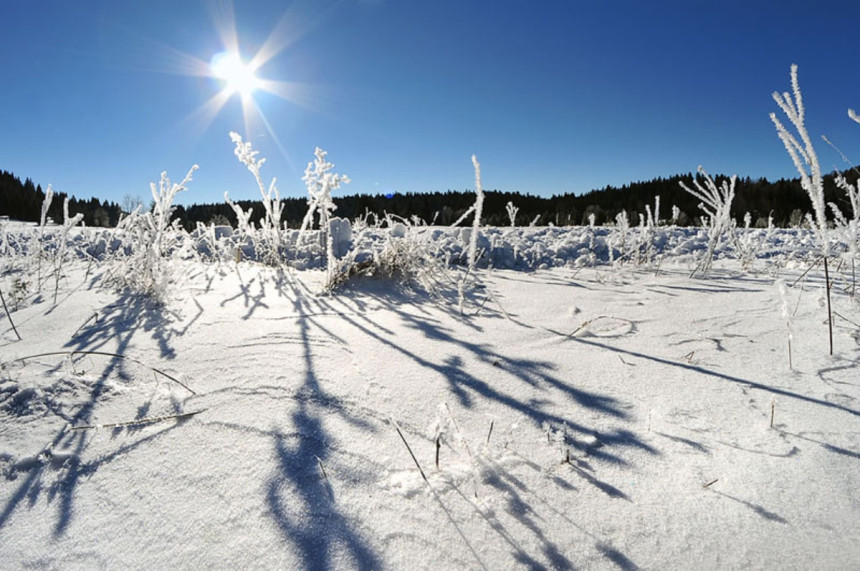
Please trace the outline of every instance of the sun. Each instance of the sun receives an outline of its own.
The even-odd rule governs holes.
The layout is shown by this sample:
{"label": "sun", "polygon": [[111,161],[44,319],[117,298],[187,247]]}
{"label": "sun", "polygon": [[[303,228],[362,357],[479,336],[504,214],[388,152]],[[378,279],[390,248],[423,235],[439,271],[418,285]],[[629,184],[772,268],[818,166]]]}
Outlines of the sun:
{"label": "sun", "polygon": [[[322,19],[316,3],[296,2],[286,11],[259,48],[246,59],[242,57],[233,7],[234,0],[219,0],[211,3],[212,19],[220,40],[220,49],[209,60],[160,44],[154,44],[157,56],[165,62],[165,72],[211,79],[217,83],[217,89],[208,99],[189,113],[183,120],[183,124],[191,128],[194,137],[200,138],[231,100],[239,99],[245,135],[249,139],[251,133],[267,133],[287,160],[287,153],[265,115],[258,99],[261,95],[271,95],[307,109],[316,109],[322,99],[318,85],[259,76],[265,66],[269,73],[283,69],[283,62],[271,61],[289,48]],[[242,130],[234,126],[231,130]]]}
{"label": "sun", "polygon": [[239,93],[244,100],[250,98],[255,90],[259,89],[262,85],[261,80],[255,76],[255,68],[251,63],[245,64],[237,52],[221,52],[213,56],[210,65],[212,76],[225,82],[225,90],[228,94]]}

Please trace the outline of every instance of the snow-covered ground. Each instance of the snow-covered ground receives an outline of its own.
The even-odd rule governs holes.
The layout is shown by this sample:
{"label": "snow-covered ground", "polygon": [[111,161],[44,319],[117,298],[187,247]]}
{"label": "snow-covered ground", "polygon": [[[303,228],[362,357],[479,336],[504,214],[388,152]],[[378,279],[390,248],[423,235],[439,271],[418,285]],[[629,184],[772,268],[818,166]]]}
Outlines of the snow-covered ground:
{"label": "snow-covered ground", "polygon": [[[0,335],[0,567],[92,568],[643,569],[852,569],[860,559],[860,306],[854,298],[853,265],[849,260],[833,271],[834,355],[829,356],[822,270],[811,266],[811,237],[801,231],[760,231],[762,242],[750,272],[724,248],[711,274],[689,277],[706,239],[700,230],[664,230],[640,263],[608,264],[608,229],[485,229],[485,260],[463,316],[452,299],[402,287],[393,280],[357,278],[333,295],[318,295],[324,271],[272,268],[248,262],[182,261],[185,279],[164,305],[100,285],[109,267],[69,261],[54,304],[52,279],[11,308],[20,341],[3,313]],[[15,274],[6,274],[0,284],[9,304]]]}

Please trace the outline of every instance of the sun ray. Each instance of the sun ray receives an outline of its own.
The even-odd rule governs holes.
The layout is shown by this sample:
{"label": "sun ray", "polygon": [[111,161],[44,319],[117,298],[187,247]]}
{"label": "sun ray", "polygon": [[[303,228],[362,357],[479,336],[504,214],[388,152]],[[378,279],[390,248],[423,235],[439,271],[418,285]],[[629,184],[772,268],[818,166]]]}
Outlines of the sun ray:
{"label": "sun ray", "polygon": [[227,52],[238,53],[239,49],[238,35],[235,20],[235,12],[232,0],[213,0],[210,4],[210,13],[213,24],[221,40],[222,45]]}
{"label": "sun ray", "polygon": [[[251,64],[257,69],[292,45],[317,26],[324,18],[328,10],[325,6],[321,7],[323,3],[310,0],[296,0],[285,12],[268,36],[264,43],[251,60]],[[331,3],[329,8],[335,4]]]}
{"label": "sun ray", "polygon": [[222,90],[214,95],[202,105],[195,109],[184,118],[179,124],[191,129],[191,135],[194,140],[199,140],[203,135],[232,96],[232,94]]}
{"label": "sun ray", "polygon": [[291,170],[296,170],[296,166],[289,156],[279,138],[262,111],[256,101],[252,100],[253,105],[259,118],[265,127],[268,133],[271,137],[282,156],[286,161]]}
{"label": "sun ray", "polygon": [[319,88],[307,83],[291,82],[263,79],[259,79],[259,89],[266,92],[274,95],[284,100],[307,109],[318,110],[318,104],[323,98]]}

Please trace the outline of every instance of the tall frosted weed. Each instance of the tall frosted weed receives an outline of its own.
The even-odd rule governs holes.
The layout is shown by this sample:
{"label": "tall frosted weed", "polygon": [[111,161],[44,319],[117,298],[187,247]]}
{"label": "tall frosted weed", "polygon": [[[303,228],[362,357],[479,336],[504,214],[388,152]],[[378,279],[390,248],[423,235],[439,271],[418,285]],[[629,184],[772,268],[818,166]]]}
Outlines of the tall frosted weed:
{"label": "tall frosted weed", "polygon": [[775,113],[770,113],[770,117],[776,128],[779,137],[783,143],[800,176],[801,185],[810,198],[815,216],[813,224],[822,255],[828,257],[830,249],[822,173],[818,157],[813,145],[805,124],[805,110],[797,74],[798,66],[792,63],[790,70],[792,94],[773,92],[772,97],[794,127],[800,140],[785,127]]}
{"label": "tall frosted weed", "polygon": [[474,218],[471,233],[469,236],[468,257],[468,266],[466,274],[461,279],[458,286],[459,310],[462,315],[464,311],[465,293],[467,281],[474,277],[477,255],[477,246],[480,229],[484,198],[481,180],[481,174],[480,165],[474,153],[471,158],[475,173],[476,196],[476,200],[473,206],[470,210],[474,212]]}
{"label": "tall frosted weed", "polygon": [[[257,253],[258,258],[262,254],[263,261],[270,265],[277,265],[281,259],[280,251],[281,243],[280,222],[284,206],[280,198],[276,183],[276,178],[272,178],[268,188],[264,185],[260,172],[261,167],[266,162],[265,158],[257,158],[259,152],[253,150],[250,142],[244,142],[241,136],[235,132],[230,132],[230,137],[235,146],[234,153],[237,158],[252,174],[261,194],[264,214],[260,221],[262,240],[258,240],[256,246],[261,249]],[[233,208],[238,218],[243,219],[247,227],[248,219],[242,211],[235,204],[231,203],[226,192],[225,199]],[[250,217],[250,210],[247,216]]]}
{"label": "tall frosted weed", "polygon": [[63,226],[60,232],[59,237],[54,254],[54,272],[55,278],[54,301],[56,305],[60,281],[63,276],[62,269],[67,256],[67,246],[70,236],[71,229],[81,222],[84,216],[80,213],[70,216],[69,213],[69,200],[67,196],[64,201],[63,209],[64,217]]}

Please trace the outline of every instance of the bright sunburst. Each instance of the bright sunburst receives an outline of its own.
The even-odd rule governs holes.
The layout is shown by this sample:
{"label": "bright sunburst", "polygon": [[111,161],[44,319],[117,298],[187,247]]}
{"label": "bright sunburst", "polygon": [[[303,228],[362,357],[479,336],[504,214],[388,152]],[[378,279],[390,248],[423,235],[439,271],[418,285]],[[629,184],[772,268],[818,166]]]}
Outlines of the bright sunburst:
{"label": "bright sunburst", "polygon": [[243,99],[250,98],[255,90],[262,86],[261,80],[255,76],[255,69],[253,65],[244,63],[238,53],[230,52],[221,52],[214,55],[211,61],[211,70],[213,77],[225,81],[225,88],[230,94],[239,93]]}

